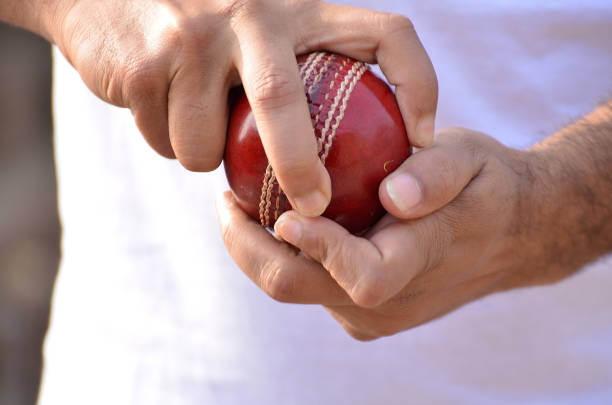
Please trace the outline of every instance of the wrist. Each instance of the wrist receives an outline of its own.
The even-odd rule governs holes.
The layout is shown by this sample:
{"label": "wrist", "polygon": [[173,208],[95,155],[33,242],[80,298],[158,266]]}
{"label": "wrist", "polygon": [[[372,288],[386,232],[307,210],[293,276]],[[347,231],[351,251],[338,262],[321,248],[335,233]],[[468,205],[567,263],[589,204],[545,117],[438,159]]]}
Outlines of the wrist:
{"label": "wrist", "polygon": [[38,9],[35,14],[36,22],[36,33],[40,35],[52,43],[57,44],[58,42],[58,34],[61,29],[64,16],[68,7],[68,1],[64,0],[35,0]]}
{"label": "wrist", "polygon": [[575,186],[569,183],[563,169],[564,159],[549,150],[542,148],[524,152],[526,170],[519,214],[521,230],[518,231],[523,249],[527,254],[521,271],[533,285],[554,283],[563,279],[586,262],[578,257],[574,240],[577,236],[575,218],[582,207],[575,207]]}
{"label": "wrist", "polygon": [[549,178],[548,157],[538,151],[509,150],[504,160],[507,178],[512,178],[512,187],[508,192],[508,203],[505,214],[498,219],[504,224],[502,234],[497,243],[496,268],[505,271],[507,276],[499,287],[500,291],[521,287],[553,283],[563,278],[565,270],[553,264],[557,249],[556,244],[560,242],[557,236],[551,237],[555,223],[554,218],[563,207],[556,203],[563,200],[554,195],[560,192]]}
{"label": "wrist", "polygon": [[567,277],[585,265],[612,250],[612,180],[610,163],[612,159],[612,116],[610,106],[604,106],[524,153],[527,171],[525,179],[526,187],[521,200],[519,217],[522,228],[520,232],[522,242],[530,260],[523,267],[535,284],[552,283]]}

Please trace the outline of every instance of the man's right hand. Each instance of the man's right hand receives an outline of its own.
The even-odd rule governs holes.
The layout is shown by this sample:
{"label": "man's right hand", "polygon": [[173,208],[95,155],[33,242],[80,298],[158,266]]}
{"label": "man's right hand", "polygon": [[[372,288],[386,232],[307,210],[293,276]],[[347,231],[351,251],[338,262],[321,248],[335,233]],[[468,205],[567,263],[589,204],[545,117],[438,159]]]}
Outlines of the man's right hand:
{"label": "man's right hand", "polygon": [[[426,146],[432,142],[437,95],[437,81],[432,65],[409,20],[405,17],[311,0],[34,0],[42,3],[37,13],[38,24],[28,24],[56,43],[94,93],[107,102],[130,109],[140,130],[152,148],[165,157],[178,159],[189,171],[211,171],[222,162],[228,117],[228,92],[242,82],[252,107],[266,153],[281,185],[295,209],[306,216],[321,215],[329,202],[331,190],[328,174],[318,158],[314,135],[295,56],[309,51],[324,50],[344,54],[369,63],[379,63],[390,83],[396,86],[398,100],[413,145]],[[3,0],[19,7],[23,0]]]}

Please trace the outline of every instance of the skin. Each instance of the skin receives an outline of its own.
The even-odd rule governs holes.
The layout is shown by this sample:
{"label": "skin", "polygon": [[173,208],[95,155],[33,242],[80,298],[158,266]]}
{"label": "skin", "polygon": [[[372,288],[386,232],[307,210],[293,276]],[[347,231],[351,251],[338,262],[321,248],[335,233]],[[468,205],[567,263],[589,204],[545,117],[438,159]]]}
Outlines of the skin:
{"label": "skin", "polygon": [[329,203],[331,191],[329,176],[318,158],[314,135],[295,55],[317,50],[328,50],[380,65],[391,83],[397,87],[397,97],[413,143],[422,146],[432,144],[437,96],[437,81],[432,65],[409,20],[405,17],[311,0],[131,0],[1,0],[0,18],[38,33],[57,45],[91,90],[104,101],[130,109],[138,127],[152,148],[165,157],[178,159],[189,171],[211,171],[220,165],[223,155],[228,117],[228,95],[231,88],[242,84],[250,101],[267,155],[281,185],[293,206],[304,216],[320,215]]}
{"label": "skin", "polygon": [[393,334],[431,320],[464,304],[499,290],[558,282],[612,248],[612,170],[612,110],[610,103],[528,151],[510,150],[485,135],[458,128],[440,131],[433,146],[417,153],[381,185],[380,198],[389,214],[361,239],[323,218],[311,218],[322,212],[330,199],[329,177],[318,160],[307,109],[295,62],[295,54],[324,49],[379,64],[395,89],[412,145],[424,147],[432,143],[437,91],[435,72],[409,21],[404,17],[309,0],[122,1],[118,0],[3,0],[0,4],[0,18],[40,34],[58,46],[96,96],[114,105],[130,108],[145,139],[162,156],[175,157],[189,170],[203,171],[215,169],[222,159],[227,119],[227,101],[230,88],[242,82],[253,107],[264,146],[281,185],[298,212],[287,213],[277,222],[276,233],[289,244],[275,239],[243,213],[227,193],[217,205],[226,247],[246,274],[273,298],[285,302],[322,304],[353,337],[366,340]]}
{"label": "skin", "polygon": [[[363,237],[355,237],[327,218],[307,218],[295,212],[286,212],[275,225],[278,241],[242,212],[228,192],[217,202],[220,223],[226,246],[244,272],[271,297],[282,302],[322,304],[350,335],[361,340],[369,340],[398,333],[429,321],[488,294],[515,288],[556,283],[612,249],[612,101],[527,151],[511,150],[486,135],[460,128],[451,128],[438,133],[434,145],[415,154],[381,184],[380,197],[389,214]],[[395,183],[395,202],[387,185]]]}

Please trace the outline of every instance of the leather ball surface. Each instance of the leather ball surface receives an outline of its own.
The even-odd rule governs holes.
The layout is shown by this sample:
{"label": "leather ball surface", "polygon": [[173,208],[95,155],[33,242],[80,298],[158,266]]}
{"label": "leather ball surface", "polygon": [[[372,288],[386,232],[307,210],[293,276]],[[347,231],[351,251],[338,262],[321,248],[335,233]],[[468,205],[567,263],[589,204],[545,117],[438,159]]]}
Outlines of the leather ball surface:
{"label": "leather ball surface", "polygon": [[[378,189],[382,180],[399,166],[412,153],[401,114],[392,91],[387,84],[372,73],[367,65],[344,56],[322,52],[318,52],[298,57],[298,63],[303,81],[320,157],[330,174],[332,186],[332,198],[329,206],[323,215],[339,223],[352,233],[361,233],[376,223],[385,213],[378,197]],[[224,162],[228,182],[240,207],[265,227],[272,227],[279,216],[291,207],[279,184],[265,154],[247,98],[243,92],[234,105],[230,117]]]}

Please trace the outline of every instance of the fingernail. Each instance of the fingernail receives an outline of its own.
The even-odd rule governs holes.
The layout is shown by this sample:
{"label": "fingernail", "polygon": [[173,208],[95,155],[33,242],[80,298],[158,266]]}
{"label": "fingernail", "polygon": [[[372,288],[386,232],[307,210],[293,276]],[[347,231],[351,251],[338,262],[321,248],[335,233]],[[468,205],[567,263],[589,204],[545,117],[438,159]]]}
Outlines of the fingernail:
{"label": "fingernail", "polygon": [[422,199],[422,191],[417,179],[406,173],[401,173],[388,180],[386,184],[386,189],[389,196],[397,208],[403,213],[408,213],[420,203]]}
{"label": "fingernail", "polygon": [[434,139],[435,121],[435,117],[432,115],[428,115],[424,117],[417,123],[415,137],[414,137],[417,144],[414,146],[421,147],[427,147],[432,145]]}
{"label": "fingernail", "polygon": [[274,228],[275,232],[285,241],[291,244],[295,245],[299,243],[302,237],[302,224],[297,220],[286,215],[279,218],[276,222]]}
{"label": "fingernail", "polygon": [[304,216],[313,217],[320,216],[324,212],[327,207],[329,201],[320,191],[315,191],[307,195],[294,199],[294,209]]}

